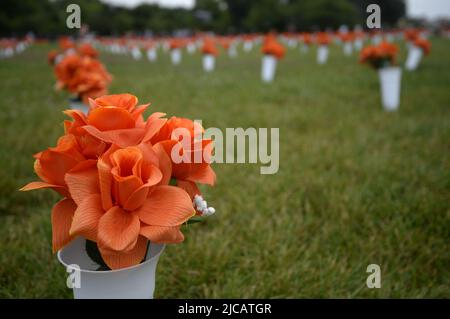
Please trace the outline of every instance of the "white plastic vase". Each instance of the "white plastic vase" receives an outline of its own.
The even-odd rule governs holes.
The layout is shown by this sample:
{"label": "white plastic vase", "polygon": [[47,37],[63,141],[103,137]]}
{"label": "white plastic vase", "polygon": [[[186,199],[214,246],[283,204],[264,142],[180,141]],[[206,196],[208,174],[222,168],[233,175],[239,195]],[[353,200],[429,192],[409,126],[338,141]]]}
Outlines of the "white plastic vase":
{"label": "white plastic vase", "polygon": [[188,53],[191,54],[193,54],[195,52],[196,48],[195,44],[193,43],[189,43],[186,48]]}
{"label": "white plastic vase", "polygon": [[416,46],[412,45],[411,46],[408,52],[408,55],[405,66],[408,71],[412,71],[417,69],[418,65],[419,65],[423,55],[423,53],[422,49]]}
{"label": "white plastic vase", "polygon": [[172,49],[170,53],[171,57],[171,60],[173,65],[177,65],[180,64],[181,60],[181,50],[178,48],[174,48],[176,49]]}
{"label": "white plastic vase", "polygon": [[265,82],[272,82],[274,78],[276,69],[277,61],[276,57],[272,55],[264,55],[262,61],[262,68],[261,73],[262,81]]}
{"label": "white plastic vase", "polygon": [[232,44],[233,45],[230,45],[228,49],[228,53],[229,57],[232,57],[233,58],[237,56],[237,54],[236,45]]}
{"label": "white plastic vase", "polygon": [[203,67],[204,71],[209,72],[213,71],[215,66],[215,56],[211,54],[204,54],[203,57]]}
{"label": "white plastic vase", "polygon": [[134,60],[140,60],[142,56],[142,54],[139,48],[135,47],[133,47],[131,51],[131,54]]}
{"label": "white plastic vase", "polygon": [[352,55],[353,48],[352,43],[353,42],[348,41],[346,42],[344,42],[343,47],[343,51],[345,56],[349,56]]}
{"label": "white plastic vase", "polygon": [[354,41],[354,46],[355,50],[360,51],[362,49],[363,45],[363,40],[359,38]]}
{"label": "white plastic vase", "polygon": [[156,48],[152,47],[154,48],[149,48],[147,51],[147,56],[148,60],[152,62],[156,61],[157,57],[157,55]]}
{"label": "white plastic vase", "polygon": [[379,75],[381,94],[383,108],[387,111],[395,111],[398,109],[400,102],[401,80],[401,67],[387,67],[379,69]]}
{"label": "white plastic vase", "polygon": [[243,47],[244,51],[248,52],[252,50],[253,46],[253,42],[251,41],[246,41],[245,40],[244,45]]}
{"label": "white plastic vase", "polygon": [[317,50],[317,63],[320,64],[325,64],[327,61],[329,53],[329,49],[327,45],[320,45]]}
{"label": "white plastic vase", "polygon": [[82,112],[87,115],[89,111],[89,107],[82,102],[83,101],[75,100],[69,100],[70,105],[70,109],[74,110],[78,110]]}
{"label": "white plastic vase", "polygon": [[[58,260],[66,267],[69,276],[74,276],[67,279],[72,283],[74,296],[75,299],[152,299],[155,287],[155,277],[156,269],[159,258],[165,247],[163,244],[150,244],[146,260],[138,265],[116,270],[100,271],[95,271],[99,266],[89,258],[85,250],[85,239],[79,237],[57,253]],[[79,281],[76,280],[77,270],[79,275]]]}

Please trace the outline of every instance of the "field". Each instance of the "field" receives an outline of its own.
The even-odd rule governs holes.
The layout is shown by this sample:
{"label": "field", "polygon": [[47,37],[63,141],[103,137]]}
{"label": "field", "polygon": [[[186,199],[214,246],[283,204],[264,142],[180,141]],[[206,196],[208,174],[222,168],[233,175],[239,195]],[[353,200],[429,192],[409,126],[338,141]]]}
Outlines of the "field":
{"label": "field", "polygon": [[[259,175],[260,164],[216,164],[217,186],[203,190],[208,203],[216,208],[217,213],[205,222],[184,227],[185,243],[167,247],[159,261],[155,298],[362,298],[411,298],[450,297],[450,148],[450,40],[434,39],[432,52],[415,73],[403,72],[401,105],[398,113],[386,113],[381,110],[377,73],[357,63],[357,54],[346,58],[338,45],[332,48],[328,65],[318,66],[315,62],[315,49],[303,56],[298,49],[291,49],[279,64],[276,81],[269,85],[260,83],[260,49],[248,53],[240,52],[235,60],[223,53],[218,59],[215,73],[205,74],[201,69],[200,55],[184,55],[182,64],[177,67],[171,65],[167,54],[160,54],[158,62],[134,61],[128,56],[116,56],[103,53],[101,58],[115,78],[109,90],[114,93],[130,92],[138,96],[141,102],[152,102],[151,109],[173,115],[203,120],[204,127],[274,127],[280,129],[280,169],[276,175]],[[62,131],[63,111],[68,105],[68,93],[54,91],[54,76],[45,58],[52,45],[36,45],[15,58],[0,61],[0,242],[0,298],[72,298],[72,291],[65,286],[66,272],[51,251],[50,209],[58,198],[51,191],[17,192],[21,186],[35,179],[32,154],[54,144]],[[366,266],[373,263],[381,266],[381,289],[367,289]],[[401,44],[401,62],[405,59],[406,48]]]}

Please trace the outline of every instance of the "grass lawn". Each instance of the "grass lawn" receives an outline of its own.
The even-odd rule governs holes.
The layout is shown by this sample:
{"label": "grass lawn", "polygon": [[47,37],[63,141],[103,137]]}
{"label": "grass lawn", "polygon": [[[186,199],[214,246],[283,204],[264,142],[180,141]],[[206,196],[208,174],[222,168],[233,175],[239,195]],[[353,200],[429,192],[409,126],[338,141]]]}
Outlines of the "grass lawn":
{"label": "grass lawn", "polygon": [[[280,171],[274,175],[259,175],[260,164],[215,164],[218,181],[216,187],[205,189],[204,196],[218,212],[204,223],[191,225],[184,229],[186,240],[182,244],[168,247],[161,257],[157,271],[156,298],[327,297],[349,298],[354,297],[450,297],[450,148],[450,40],[434,39],[432,53],[415,73],[403,72],[401,105],[398,113],[386,113],[381,110],[377,72],[357,63],[357,56],[345,57],[340,47],[332,47],[328,64],[319,67],[315,61],[315,49],[305,55],[291,48],[279,64],[276,81],[269,85],[260,83],[261,52],[243,53],[234,60],[222,53],[212,74],[202,73],[200,56],[184,54],[182,64],[177,67],[171,65],[167,54],[160,54],[158,62],[134,61],[129,57],[103,53],[101,57],[115,78],[109,90],[113,93],[129,92],[138,96],[141,102],[152,101],[151,108],[168,114],[202,120],[205,127],[278,127],[280,131]],[[45,59],[50,45],[36,45],[17,57],[0,61],[0,298],[27,297],[72,298],[72,291],[65,286],[66,272],[51,251],[50,209],[58,198],[51,191],[17,192],[21,186],[35,179],[32,154],[54,144],[63,131],[62,123],[69,94],[54,91],[54,76]],[[366,267],[371,263],[381,265],[381,289],[368,289]],[[406,48],[401,44],[401,62],[405,59]]]}

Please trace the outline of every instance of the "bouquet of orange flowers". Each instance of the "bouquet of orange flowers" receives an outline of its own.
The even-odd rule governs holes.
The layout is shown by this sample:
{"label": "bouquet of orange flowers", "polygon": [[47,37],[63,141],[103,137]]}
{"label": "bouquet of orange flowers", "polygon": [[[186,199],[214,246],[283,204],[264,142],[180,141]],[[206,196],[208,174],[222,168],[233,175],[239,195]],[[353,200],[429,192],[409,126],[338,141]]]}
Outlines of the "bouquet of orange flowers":
{"label": "bouquet of orange flowers", "polygon": [[[64,197],[53,207],[51,214],[54,252],[60,250],[78,236],[85,238],[88,255],[101,257],[97,262],[101,269],[118,269],[139,264],[145,258],[149,242],[160,243],[178,243],[184,240],[180,227],[195,215],[207,216],[214,213],[214,208],[207,206],[198,189],[197,184],[214,184],[216,177],[209,163],[213,148],[211,139],[201,139],[202,127],[192,120],[173,117],[169,119],[163,118],[164,113],[155,112],[145,119],[142,114],[150,104],[138,105],[138,99],[130,94],[118,94],[89,99],[90,110],[87,115],[77,110],[64,111],[71,119],[64,122],[65,134],[58,139],[57,145],[35,154],[34,169],[40,180],[28,184],[20,190],[50,188]],[[70,59],[80,59],[77,55]]]}
{"label": "bouquet of orange flowers", "polygon": [[428,55],[430,52],[431,48],[431,44],[428,40],[421,38],[416,38],[414,41],[414,45],[419,48],[423,50],[424,55]]}
{"label": "bouquet of orange flowers", "polygon": [[107,71],[103,64],[99,61],[87,55],[83,56],[75,53],[64,56],[60,63],[56,64],[54,71],[57,79],[56,88],[59,89],[65,89],[74,94],[87,105],[88,98],[95,98],[103,95],[107,93],[107,87],[113,78],[111,76]]}
{"label": "bouquet of orange flowers", "polygon": [[207,54],[217,56],[219,53],[217,48],[215,44],[213,39],[209,38],[207,38],[203,41],[203,45],[201,50],[203,54]]}
{"label": "bouquet of orange flowers", "polygon": [[360,54],[360,63],[368,64],[374,68],[377,69],[384,67],[396,65],[396,60],[398,52],[398,48],[396,45],[386,42],[382,42],[378,45],[374,45],[368,46],[363,49]]}
{"label": "bouquet of orange flowers", "polygon": [[286,50],[285,49],[276,39],[277,38],[273,35],[267,35],[264,41],[262,48],[262,52],[267,55],[271,55],[279,59],[283,58]]}
{"label": "bouquet of orange flowers", "polygon": [[316,40],[319,45],[329,45],[331,41],[331,38],[329,34],[325,32],[318,32],[316,36]]}

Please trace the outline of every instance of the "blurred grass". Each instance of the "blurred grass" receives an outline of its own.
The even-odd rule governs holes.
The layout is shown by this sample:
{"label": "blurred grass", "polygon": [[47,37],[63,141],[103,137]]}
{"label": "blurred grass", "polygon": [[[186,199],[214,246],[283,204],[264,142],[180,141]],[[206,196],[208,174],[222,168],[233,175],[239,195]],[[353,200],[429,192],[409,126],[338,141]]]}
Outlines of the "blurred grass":
{"label": "blurred grass", "polygon": [[[157,63],[134,61],[129,57],[102,54],[102,59],[115,78],[110,89],[112,93],[130,92],[138,96],[141,102],[152,101],[152,109],[178,116],[201,119],[206,127],[280,127],[280,169],[277,175],[259,175],[259,165],[215,164],[218,180],[216,188],[205,189],[206,200],[217,209],[216,215],[203,224],[195,224],[185,229],[186,240],[183,244],[167,247],[159,262],[155,298],[326,297],[449,297],[450,169],[449,160],[450,122],[450,41],[434,39],[432,53],[415,73],[403,72],[401,107],[397,114],[386,113],[381,110],[377,73],[357,63],[357,54],[345,58],[340,47],[332,47],[328,65],[316,66],[314,49],[305,55],[293,48],[279,64],[276,81],[269,85],[260,83],[260,52],[255,50],[232,59],[222,53],[212,74],[202,73],[200,56],[184,54],[182,65],[175,67],[170,64],[168,54],[160,55]],[[53,90],[54,78],[45,58],[50,46],[39,45],[14,58],[0,61],[0,133],[0,298],[29,297],[71,298],[72,293],[65,285],[66,272],[51,252],[50,208],[58,198],[49,191],[21,193],[16,189],[34,179],[32,154],[54,144],[61,133],[68,94]],[[382,289],[366,288],[366,266],[372,263],[380,264],[382,271]],[[402,45],[402,63],[406,51]]]}

